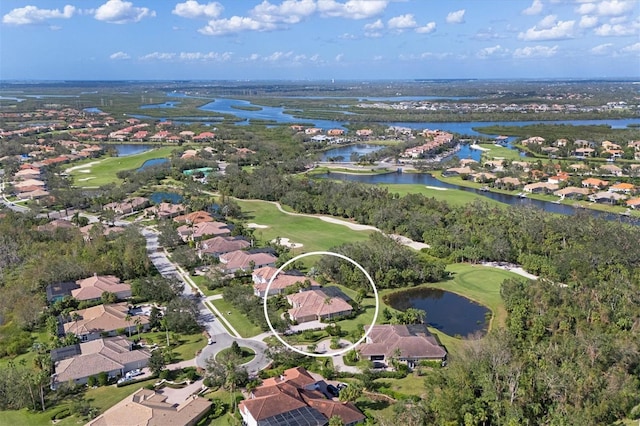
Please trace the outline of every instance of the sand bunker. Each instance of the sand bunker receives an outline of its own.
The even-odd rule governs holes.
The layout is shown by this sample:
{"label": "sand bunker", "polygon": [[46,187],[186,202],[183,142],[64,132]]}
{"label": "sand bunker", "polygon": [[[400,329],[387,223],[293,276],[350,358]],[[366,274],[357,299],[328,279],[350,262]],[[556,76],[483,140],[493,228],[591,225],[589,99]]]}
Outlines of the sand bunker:
{"label": "sand bunker", "polygon": [[[94,161],[87,163],[87,164],[75,166],[68,168],[65,171],[65,173],[68,173],[75,170],[85,169],[90,168],[94,165],[98,164],[102,161]],[[89,172],[88,170],[86,171],[83,170],[84,173]]]}
{"label": "sand bunker", "polygon": [[261,229],[268,228],[268,226],[264,225],[257,224],[255,223],[248,223],[247,226],[249,228],[254,228]]}
{"label": "sand bunker", "polygon": [[95,177],[88,177],[84,178],[78,179],[78,181],[87,181],[93,179],[95,179]]}
{"label": "sand bunker", "polygon": [[[288,238],[279,238],[279,245],[290,248],[299,248],[303,247],[303,244],[299,243],[295,243],[291,242]],[[275,239],[270,242],[274,243],[278,243],[278,239]]]}
{"label": "sand bunker", "polygon": [[447,189],[448,188],[444,188],[432,186],[426,186],[427,189],[437,190],[442,191],[446,191]]}

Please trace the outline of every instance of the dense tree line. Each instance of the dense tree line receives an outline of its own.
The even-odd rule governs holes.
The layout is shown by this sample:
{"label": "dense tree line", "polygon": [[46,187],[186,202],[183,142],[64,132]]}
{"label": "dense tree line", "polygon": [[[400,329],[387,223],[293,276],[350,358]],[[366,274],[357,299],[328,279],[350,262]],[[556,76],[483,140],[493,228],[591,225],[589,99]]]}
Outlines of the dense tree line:
{"label": "dense tree line", "polygon": [[[431,260],[398,242],[392,238],[379,233],[373,233],[369,240],[364,242],[348,243],[331,249],[356,261],[368,272],[379,289],[413,286],[426,282],[435,282],[443,279],[446,275],[444,262]],[[363,289],[369,293],[371,286],[365,275],[353,264],[335,256],[324,256],[318,264],[318,272],[325,274],[332,280],[352,288]]]}

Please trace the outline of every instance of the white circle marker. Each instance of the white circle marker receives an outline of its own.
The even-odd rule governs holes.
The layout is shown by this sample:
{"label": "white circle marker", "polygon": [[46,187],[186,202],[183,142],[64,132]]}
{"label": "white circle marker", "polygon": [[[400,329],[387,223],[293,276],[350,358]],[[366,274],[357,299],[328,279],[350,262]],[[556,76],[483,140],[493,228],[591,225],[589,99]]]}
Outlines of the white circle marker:
{"label": "white circle marker", "polygon": [[[276,272],[269,281],[265,291],[265,296],[263,300],[263,307],[266,320],[270,329],[281,343],[292,350],[303,355],[314,357],[330,357],[344,354],[353,349],[364,341],[370,333],[372,328],[376,323],[379,311],[379,299],[377,289],[373,280],[369,274],[362,266],[352,259],[344,255],[338,253],[326,251],[318,251],[305,253],[298,255],[284,263]],[[342,350],[328,354],[321,354],[306,352],[291,345],[282,338],[275,330],[272,325],[268,315],[267,296],[270,288],[277,275],[282,272],[285,267],[297,260],[314,255],[326,255],[338,257],[351,263],[363,272],[371,284],[374,294],[376,302],[374,316],[371,325],[361,338],[353,344]]]}

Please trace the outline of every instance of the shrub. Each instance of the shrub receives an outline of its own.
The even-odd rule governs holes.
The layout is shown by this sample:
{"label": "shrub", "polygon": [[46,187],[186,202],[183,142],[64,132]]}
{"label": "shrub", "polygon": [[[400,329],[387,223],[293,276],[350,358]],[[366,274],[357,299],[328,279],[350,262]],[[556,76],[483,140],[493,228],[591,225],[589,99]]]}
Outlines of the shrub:
{"label": "shrub", "polygon": [[92,387],[96,386],[97,382],[97,380],[95,376],[90,376],[88,379],[87,385],[90,387]]}
{"label": "shrub", "polygon": [[107,373],[103,371],[104,372],[100,372],[97,377],[98,385],[101,386],[106,386],[108,383],[108,375]]}

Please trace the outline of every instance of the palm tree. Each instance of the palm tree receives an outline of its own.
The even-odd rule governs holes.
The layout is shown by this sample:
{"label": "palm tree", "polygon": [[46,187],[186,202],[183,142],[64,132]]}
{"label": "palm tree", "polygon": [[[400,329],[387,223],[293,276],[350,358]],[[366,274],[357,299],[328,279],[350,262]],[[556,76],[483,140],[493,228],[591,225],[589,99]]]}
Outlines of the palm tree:
{"label": "palm tree", "polygon": [[81,317],[77,312],[73,312],[71,315],[71,319],[75,322],[75,331],[76,337],[78,334],[78,321]]}
{"label": "palm tree", "polygon": [[170,345],[169,334],[169,330],[168,323],[166,317],[163,317],[160,321],[161,326],[165,329],[166,335],[167,345],[167,349]]}
{"label": "palm tree", "polygon": [[131,338],[131,321],[132,317],[128,312],[125,318],[126,323],[127,321],[128,326],[128,330],[129,338]]}

